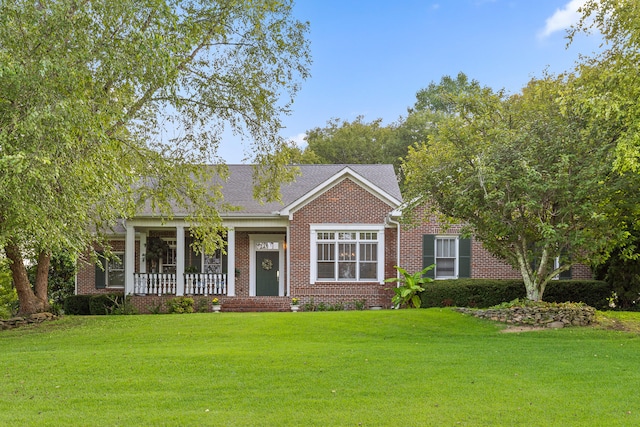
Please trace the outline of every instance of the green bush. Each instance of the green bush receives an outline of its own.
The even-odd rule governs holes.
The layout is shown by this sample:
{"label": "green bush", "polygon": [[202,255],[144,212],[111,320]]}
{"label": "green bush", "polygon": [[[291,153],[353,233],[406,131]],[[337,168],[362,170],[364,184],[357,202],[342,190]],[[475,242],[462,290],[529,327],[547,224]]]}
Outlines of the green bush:
{"label": "green bush", "polygon": [[89,305],[89,310],[91,315],[103,315],[112,314],[117,307],[124,303],[124,296],[121,294],[103,294],[99,295],[95,295],[90,298]]}
{"label": "green bush", "polygon": [[169,313],[194,313],[194,299],[189,297],[177,297],[169,300],[166,303]]}
{"label": "green bush", "polygon": [[[628,311],[640,311],[640,259],[626,257],[624,248],[619,248],[612,252],[610,257],[604,264],[597,266],[594,270],[594,274],[597,279],[604,280],[609,285],[611,292],[615,292],[615,305],[612,307],[607,306],[608,310],[614,309]],[[640,240],[636,239],[630,242],[636,246],[640,246]]]}
{"label": "green bush", "polygon": [[[423,308],[452,306],[486,308],[498,305],[505,302],[526,298],[525,286],[522,280],[461,279],[455,280],[441,280],[435,281],[425,286],[425,290],[420,295]],[[542,300],[549,302],[583,302],[597,309],[602,309],[608,307],[606,298],[610,296],[611,292],[610,288],[605,282],[593,280],[560,280],[550,282],[547,286]]]}
{"label": "green bush", "polygon": [[1,269],[0,272],[0,318],[8,318],[13,316],[17,312],[18,306],[18,300],[17,293],[13,285],[11,272],[8,270]]}
{"label": "green bush", "polygon": [[74,315],[90,315],[90,299],[93,297],[90,295],[72,295],[65,298],[63,304],[65,314]]}
{"label": "green bush", "polygon": [[523,282],[518,280],[461,279],[455,280],[437,280],[429,284],[425,285],[425,289],[420,295],[423,308],[453,306],[487,308],[501,303],[507,301],[511,301],[518,298],[524,298],[526,294]]}
{"label": "green bush", "polygon": [[603,281],[593,280],[557,280],[549,283],[543,296],[543,301],[560,303],[569,301],[574,302],[582,302],[599,310],[609,310],[607,298],[611,296],[612,290],[612,286]]}

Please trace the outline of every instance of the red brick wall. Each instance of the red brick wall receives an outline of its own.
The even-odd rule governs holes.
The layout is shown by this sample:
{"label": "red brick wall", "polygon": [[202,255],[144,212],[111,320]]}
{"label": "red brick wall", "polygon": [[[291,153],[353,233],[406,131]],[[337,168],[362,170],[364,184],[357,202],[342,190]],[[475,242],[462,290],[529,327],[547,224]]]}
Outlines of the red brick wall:
{"label": "red brick wall", "polygon": [[[314,302],[332,304],[338,303],[351,304],[355,301],[365,300],[366,306],[390,306],[392,291],[387,289],[391,286],[373,282],[330,282],[310,284],[310,224],[370,224],[383,225],[391,207],[349,179],[345,179],[294,213],[290,226],[290,241],[288,247],[291,264],[291,296],[300,298],[302,305],[313,298]],[[385,229],[385,277],[394,277],[396,272],[393,268],[396,262],[396,229]]]}
{"label": "red brick wall", "polygon": [[[124,292],[124,288],[110,288],[96,289],[95,284],[95,264],[91,262],[88,251],[79,259],[79,268],[77,276],[77,294],[99,294],[120,293]],[[111,245],[111,250],[115,252],[125,252],[125,239],[121,240],[112,240],[108,243]],[[136,253],[135,258],[135,271],[139,271],[139,255],[140,248],[139,241],[135,241],[135,248]],[[101,250],[100,246],[95,249]]]}
{"label": "red brick wall", "polygon": [[[435,215],[425,214],[425,208],[417,210],[415,219],[420,220],[418,226],[403,226],[401,233],[401,266],[411,272],[422,270],[422,237],[426,234],[432,234],[455,235],[460,233],[461,225],[454,225],[447,230],[443,229]],[[490,254],[484,247],[482,243],[472,238],[471,271],[472,278],[511,279],[522,279],[519,271],[514,269],[504,261]],[[591,269],[583,265],[577,265],[572,268],[572,279],[592,279]]]}

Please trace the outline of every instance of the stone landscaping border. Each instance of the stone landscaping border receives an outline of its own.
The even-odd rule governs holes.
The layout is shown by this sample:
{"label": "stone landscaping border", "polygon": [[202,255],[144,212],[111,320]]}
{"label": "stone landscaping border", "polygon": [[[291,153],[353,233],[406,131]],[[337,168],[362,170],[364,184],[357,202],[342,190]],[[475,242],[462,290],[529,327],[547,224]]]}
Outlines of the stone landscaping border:
{"label": "stone landscaping border", "polygon": [[595,323],[595,308],[588,306],[580,306],[567,304],[567,306],[534,306],[484,309],[477,309],[461,307],[454,309],[460,312],[472,315],[476,317],[497,321],[509,324],[526,326],[560,328],[567,326],[587,326]]}
{"label": "stone landscaping border", "polygon": [[0,330],[14,329],[15,328],[31,324],[40,323],[48,320],[52,320],[57,317],[51,313],[47,312],[42,313],[35,313],[28,317],[16,317],[9,319],[0,319]]}

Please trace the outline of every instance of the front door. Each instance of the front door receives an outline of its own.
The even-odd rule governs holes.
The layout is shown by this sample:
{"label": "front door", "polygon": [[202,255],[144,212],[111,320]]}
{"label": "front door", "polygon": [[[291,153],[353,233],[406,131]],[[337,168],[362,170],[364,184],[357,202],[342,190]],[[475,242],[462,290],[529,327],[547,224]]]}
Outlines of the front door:
{"label": "front door", "polygon": [[256,296],[278,296],[279,292],[279,252],[269,251],[255,251],[256,260],[255,264],[256,268]]}

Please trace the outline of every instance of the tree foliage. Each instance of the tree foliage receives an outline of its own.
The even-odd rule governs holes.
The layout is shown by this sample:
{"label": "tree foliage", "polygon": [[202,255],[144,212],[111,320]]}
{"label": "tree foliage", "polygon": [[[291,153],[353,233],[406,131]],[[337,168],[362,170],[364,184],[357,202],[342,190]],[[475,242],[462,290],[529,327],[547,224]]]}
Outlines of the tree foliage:
{"label": "tree foliage", "polygon": [[614,151],[613,144],[593,136],[597,128],[589,127],[573,107],[570,78],[547,76],[540,80],[532,80],[521,94],[510,96],[476,84],[469,86],[469,90],[447,94],[447,110],[438,123],[437,129],[426,142],[410,148],[405,167],[409,197],[418,203],[430,199],[438,211],[449,217],[467,224],[467,232],[473,232],[489,251],[505,260],[522,274],[529,300],[541,300],[546,285],[551,279],[577,262],[591,263],[604,253],[623,233],[613,225],[607,208],[611,189],[618,176],[611,173]]}
{"label": "tree foliage", "polygon": [[[47,273],[50,253],[65,249],[80,251],[94,238],[94,231],[134,214],[139,203],[145,199],[161,215],[170,216],[173,206],[187,207],[203,250],[210,251],[221,244],[219,209],[221,205],[220,194],[205,184],[212,174],[226,175],[216,152],[220,136],[226,127],[252,138],[253,160],[260,165],[256,180],[258,196],[275,199],[275,183],[291,178],[285,168],[271,163],[281,142],[277,136],[281,114],[286,112],[301,80],[308,75],[307,25],[291,18],[291,1],[269,0],[245,1],[103,0],[88,2],[73,0],[0,2],[0,243],[9,259],[23,314],[45,309],[47,304]],[[33,289],[29,286],[23,258],[37,260],[38,272]],[[207,168],[197,166],[203,162],[218,165]]]}
{"label": "tree foliage", "polygon": [[591,119],[599,126],[608,130],[607,137],[615,141],[617,145],[616,169],[620,171],[640,172],[640,103],[640,84],[638,80],[638,64],[640,64],[640,4],[636,1],[604,0],[587,0],[580,10],[582,17],[580,22],[569,34],[570,41],[580,32],[591,32],[596,30],[604,39],[602,52],[592,57],[583,57],[577,68],[581,93],[583,114]]}
{"label": "tree foliage", "polygon": [[382,120],[378,119],[369,123],[365,122],[363,116],[359,116],[353,122],[337,119],[329,120],[325,127],[318,127],[308,131],[306,139],[307,145],[305,152],[313,153],[318,159],[320,163],[335,164],[368,164],[391,163],[398,163],[395,157],[398,153],[394,152],[394,142],[393,127],[382,126]]}

